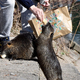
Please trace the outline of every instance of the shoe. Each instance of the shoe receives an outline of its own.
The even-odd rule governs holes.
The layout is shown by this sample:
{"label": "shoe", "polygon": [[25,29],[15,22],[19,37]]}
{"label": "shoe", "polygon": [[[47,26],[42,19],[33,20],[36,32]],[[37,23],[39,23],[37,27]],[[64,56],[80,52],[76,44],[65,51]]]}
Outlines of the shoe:
{"label": "shoe", "polygon": [[0,40],[0,54],[1,54],[4,48],[4,45],[9,41],[9,37],[1,37]]}

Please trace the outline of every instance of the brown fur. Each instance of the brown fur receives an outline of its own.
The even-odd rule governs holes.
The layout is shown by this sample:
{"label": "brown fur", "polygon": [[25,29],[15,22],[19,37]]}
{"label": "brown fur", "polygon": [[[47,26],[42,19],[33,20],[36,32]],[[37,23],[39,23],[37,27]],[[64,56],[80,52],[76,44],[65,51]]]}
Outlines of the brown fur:
{"label": "brown fur", "polygon": [[34,39],[35,39],[33,34],[29,33],[23,33],[25,34],[20,34],[16,37],[10,41],[4,46],[4,50],[2,54],[2,55],[5,54],[8,56],[6,57],[11,57],[13,59],[31,59],[33,57],[34,51],[34,44],[33,46]]}
{"label": "brown fur", "polygon": [[46,24],[48,25],[42,26],[42,31],[41,35],[40,35],[35,43],[36,43],[36,51],[40,66],[44,74],[47,79],[48,80],[62,80],[62,71],[58,60],[55,53],[53,48],[52,45],[53,34],[54,30],[51,25],[50,23]]}

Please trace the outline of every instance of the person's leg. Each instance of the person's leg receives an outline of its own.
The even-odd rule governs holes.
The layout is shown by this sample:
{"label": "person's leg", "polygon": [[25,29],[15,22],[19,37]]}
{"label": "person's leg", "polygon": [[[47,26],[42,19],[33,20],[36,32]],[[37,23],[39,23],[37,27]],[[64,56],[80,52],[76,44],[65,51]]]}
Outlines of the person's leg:
{"label": "person's leg", "polygon": [[[26,8],[19,4],[20,9],[21,13],[21,17],[22,29],[20,32],[21,33],[25,33],[26,31],[32,33],[33,32],[28,22],[28,20],[30,20],[34,17],[36,16],[31,12],[31,11],[26,9]],[[32,0],[36,6],[37,2],[36,0]]]}
{"label": "person's leg", "polygon": [[15,0],[0,0],[0,53],[2,51],[3,47],[2,47],[5,42],[9,40],[10,32],[13,22],[13,14],[14,8]]}
{"label": "person's leg", "polygon": [[15,0],[0,0],[0,9],[1,7],[0,14],[0,37],[3,37],[10,36],[10,32],[13,22],[13,14],[14,8]]}

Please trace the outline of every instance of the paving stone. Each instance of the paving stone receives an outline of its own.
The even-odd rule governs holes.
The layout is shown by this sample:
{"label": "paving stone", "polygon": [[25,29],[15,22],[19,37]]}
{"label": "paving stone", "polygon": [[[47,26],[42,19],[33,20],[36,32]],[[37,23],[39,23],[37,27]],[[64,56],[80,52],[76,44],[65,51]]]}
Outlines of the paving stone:
{"label": "paving stone", "polygon": [[46,78],[43,73],[41,69],[40,70],[39,72],[40,76],[40,80],[46,80]]}
{"label": "paving stone", "polygon": [[80,59],[76,61],[75,64],[75,65],[79,72],[80,72]]}
{"label": "paving stone", "polygon": [[16,60],[10,61],[6,59],[0,59],[0,80],[39,80],[39,66],[37,62],[35,61],[21,60]]}
{"label": "paving stone", "polygon": [[62,72],[63,80],[80,80],[80,73],[74,65],[69,63],[65,63],[65,61],[60,60],[61,68],[62,68]]}

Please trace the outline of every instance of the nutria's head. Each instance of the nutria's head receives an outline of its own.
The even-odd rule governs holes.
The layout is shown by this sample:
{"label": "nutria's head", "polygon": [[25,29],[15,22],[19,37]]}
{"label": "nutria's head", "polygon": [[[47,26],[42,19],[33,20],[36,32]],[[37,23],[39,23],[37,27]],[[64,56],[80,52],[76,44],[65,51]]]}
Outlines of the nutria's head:
{"label": "nutria's head", "polygon": [[47,24],[42,26],[42,34],[46,35],[44,36],[49,36],[53,33],[54,35],[54,30],[51,24],[48,22]]}

